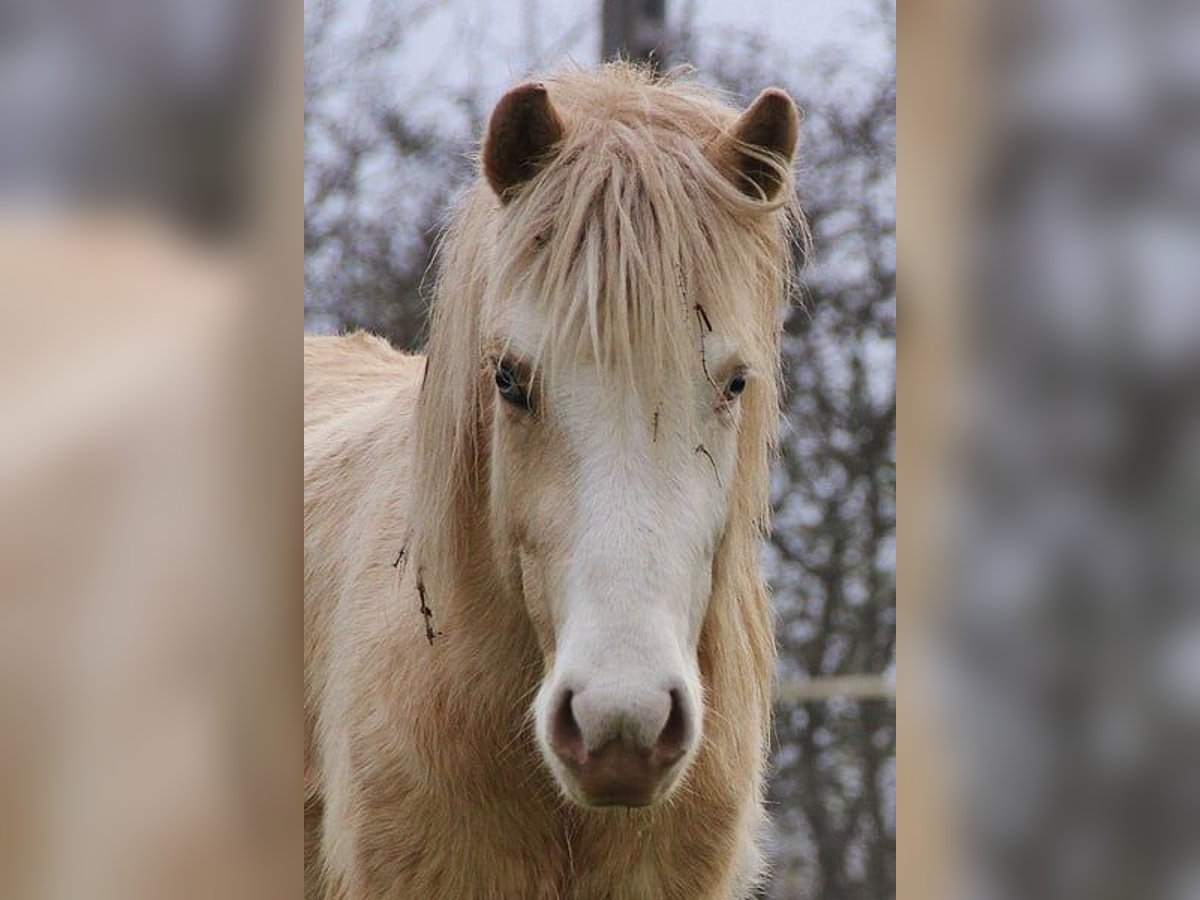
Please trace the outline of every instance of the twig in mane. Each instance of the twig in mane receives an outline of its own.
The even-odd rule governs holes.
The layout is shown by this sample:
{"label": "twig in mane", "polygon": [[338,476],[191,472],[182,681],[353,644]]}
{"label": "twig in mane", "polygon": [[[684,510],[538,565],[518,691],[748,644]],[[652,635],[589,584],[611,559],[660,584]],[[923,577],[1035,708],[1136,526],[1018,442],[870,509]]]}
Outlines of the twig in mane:
{"label": "twig in mane", "polygon": [[717,465],[709,450],[702,443],[697,445],[694,452],[699,453],[703,453],[708,459],[712,467],[719,486],[722,486],[722,483]]}
{"label": "twig in mane", "polygon": [[404,559],[406,553],[407,543],[400,548],[400,549],[392,566],[394,568],[399,569],[401,563]]}
{"label": "twig in mane", "polygon": [[417,580],[416,584],[419,597],[420,607],[420,611],[425,620],[425,635],[431,647],[433,645],[435,637],[442,633],[434,630],[433,623],[433,614],[432,610],[427,603],[425,586],[423,580],[422,570],[418,569]]}
{"label": "twig in mane", "polygon": [[660,401],[654,413],[653,420],[653,436],[652,441],[657,442],[659,422],[661,406],[661,401]]}
{"label": "twig in mane", "polygon": [[682,264],[676,261],[675,267],[677,279],[677,285],[683,305],[685,316],[687,315],[688,293],[687,288],[685,283]]}
{"label": "twig in mane", "polygon": [[424,389],[429,369],[430,361],[430,355],[427,354],[425,358],[424,363],[420,387],[421,392]]}
{"label": "twig in mane", "polygon": [[717,386],[709,371],[707,363],[705,343],[705,328],[710,334],[713,330],[711,323],[703,307],[700,303],[695,303],[694,308],[698,320],[700,352],[702,367],[705,377],[715,389]]}

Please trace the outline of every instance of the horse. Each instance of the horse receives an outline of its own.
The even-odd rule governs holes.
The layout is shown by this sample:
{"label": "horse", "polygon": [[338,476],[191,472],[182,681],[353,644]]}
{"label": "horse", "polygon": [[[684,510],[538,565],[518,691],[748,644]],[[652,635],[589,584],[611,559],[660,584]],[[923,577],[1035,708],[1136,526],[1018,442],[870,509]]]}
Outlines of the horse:
{"label": "horse", "polygon": [[768,472],[779,419],[779,339],[791,275],[790,246],[802,225],[791,182],[799,114],[786,92],[769,88],[743,111],[685,75],[614,64],[517,85],[500,99],[486,124],[477,176],[457,202],[438,249],[430,330],[424,355],[406,355],[367,333],[305,338],[305,550],[306,896],[315,900],[520,898],[524,900],[727,900],[748,897],[762,877],[763,787],[774,661],[773,621],[757,558],[769,511]]}

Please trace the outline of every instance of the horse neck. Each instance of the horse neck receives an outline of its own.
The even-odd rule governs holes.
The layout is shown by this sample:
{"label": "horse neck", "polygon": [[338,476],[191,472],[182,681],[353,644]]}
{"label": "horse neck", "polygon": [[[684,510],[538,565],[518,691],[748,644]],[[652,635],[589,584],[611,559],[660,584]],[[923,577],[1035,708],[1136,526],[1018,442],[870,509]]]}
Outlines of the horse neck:
{"label": "horse neck", "polygon": [[429,604],[433,611],[435,628],[443,632],[441,639],[458,666],[465,666],[482,678],[500,695],[528,692],[540,664],[535,635],[523,604],[501,573],[493,546],[490,521],[484,513],[490,508],[487,483],[488,454],[482,433],[470,458],[476,469],[473,477],[461,481],[444,526],[454,533],[453,540],[439,542],[444,554],[426,582]]}

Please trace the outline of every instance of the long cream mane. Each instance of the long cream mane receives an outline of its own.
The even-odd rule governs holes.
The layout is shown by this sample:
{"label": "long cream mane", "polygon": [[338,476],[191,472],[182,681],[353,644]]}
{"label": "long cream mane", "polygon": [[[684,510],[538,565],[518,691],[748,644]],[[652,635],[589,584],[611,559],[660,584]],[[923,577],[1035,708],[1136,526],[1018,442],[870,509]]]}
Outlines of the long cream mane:
{"label": "long cream mane", "polygon": [[[799,224],[788,167],[766,156],[784,186],[774,202],[741,191],[714,165],[710,150],[738,116],[716,93],[677,76],[660,79],[632,66],[610,65],[597,72],[572,71],[544,82],[565,125],[564,144],[520,200],[503,205],[482,177],[465,192],[439,249],[436,295],[426,359],[407,357],[366,336],[310,340],[306,348],[306,547],[307,895],[327,899],[484,897],[726,900],[745,897],[762,867],[757,847],[774,652],[770,610],[758,569],[759,542],[768,517],[768,469],[778,421],[778,337],[789,288],[789,245]],[[580,359],[599,361],[606,376],[650,417],[705,366],[705,336],[716,331],[733,336],[762,385],[742,408],[728,525],[715,556],[712,594],[698,649],[707,726],[684,788],[656,808],[584,811],[565,805],[549,784],[528,734],[528,704],[540,661],[529,624],[495,576],[487,536],[489,379],[487,327],[519,292],[543,298],[550,326],[535,361],[543,378]],[[417,594],[430,602],[445,639],[427,647]]]}

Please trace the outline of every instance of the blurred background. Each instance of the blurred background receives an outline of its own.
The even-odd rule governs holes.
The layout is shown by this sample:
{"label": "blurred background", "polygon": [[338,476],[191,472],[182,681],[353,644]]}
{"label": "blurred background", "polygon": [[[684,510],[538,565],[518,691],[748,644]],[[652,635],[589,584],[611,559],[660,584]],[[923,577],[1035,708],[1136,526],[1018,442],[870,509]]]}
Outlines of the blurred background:
{"label": "blurred background", "polygon": [[776,607],[780,663],[769,800],[773,819],[773,880],[762,896],[789,900],[891,897],[895,889],[895,298],[896,288],[894,4],[890,1],[733,3],[720,0],[470,0],[317,0],[305,8],[305,321],[309,332],[337,332],[363,328],[385,336],[398,348],[417,350],[423,345],[433,247],[456,193],[477,173],[474,155],[491,107],[513,82],[566,65],[590,65],[621,54],[665,69],[689,63],[701,81],[724,89],[741,106],[771,84],[788,89],[804,113],[797,190],[814,237],[785,326],[784,368],[787,385],[782,451],[774,476],[774,532],[763,556]]}
{"label": "blurred background", "polygon": [[1200,897],[1200,291],[1200,12],[1195,3],[1021,1],[970,6],[927,1],[905,10],[900,29],[905,103],[900,132],[905,321],[899,359],[906,414],[900,433],[902,540],[901,887],[916,896],[1074,900]]}

